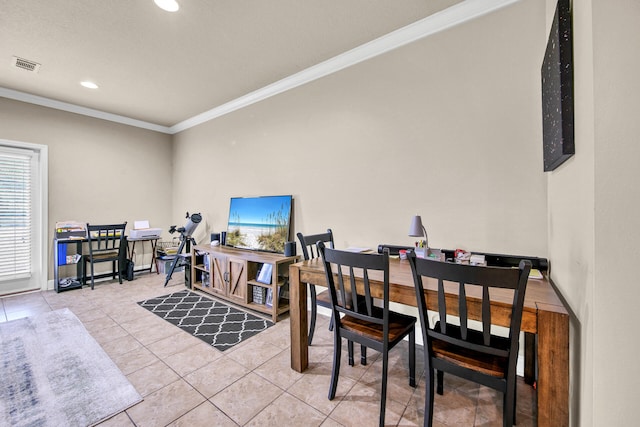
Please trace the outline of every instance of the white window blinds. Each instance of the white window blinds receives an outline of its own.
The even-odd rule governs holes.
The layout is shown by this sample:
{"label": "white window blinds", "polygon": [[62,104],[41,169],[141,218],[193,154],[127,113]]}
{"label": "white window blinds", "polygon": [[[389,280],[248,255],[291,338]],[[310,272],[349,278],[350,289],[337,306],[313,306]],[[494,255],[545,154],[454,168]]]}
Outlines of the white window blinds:
{"label": "white window blinds", "polygon": [[24,278],[31,276],[32,196],[32,152],[28,150],[22,150],[0,147],[0,281]]}

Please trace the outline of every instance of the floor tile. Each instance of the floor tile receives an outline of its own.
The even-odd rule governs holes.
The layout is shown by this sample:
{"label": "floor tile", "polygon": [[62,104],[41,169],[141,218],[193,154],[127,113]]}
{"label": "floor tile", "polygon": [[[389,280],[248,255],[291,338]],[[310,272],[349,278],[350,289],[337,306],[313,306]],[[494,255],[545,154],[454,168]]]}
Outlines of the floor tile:
{"label": "floor tile", "polygon": [[221,357],[197,370],[186,375],[184,379],[207,398],[209,398],[248,374],[250,370],[241,365],[237,362],[227,357]]}
{"label": "floor tile", "polygon": [[99,424],[102,427],[135,427],[135,424],[131,420],[126,412],[122,412]]}
{"label": "floor tile", "polygon": [[304,402],[316,408],[324,414],[329,415],[338,405],[356,383],[357,382],[347,377],[339,378],[336,394],[333,400],[329,400],[328,396],[331,379],[331,370],[320,370],[316,369],[305,373],[303,377],[288,389],[287,392]]}
{"label": "floor tile", "polygon": [[216,360],[223,356],[222,352],[205,343],[198,339],[199,343],[170,355],[163,358],[163,361],[182,377],[199,369],[206,365],[211,364]]}
{"label": "floor tile", "polygon": [[277,398],[276,400],[261,411],[244,426],[253,427],[268,427],[301,426],[309,427],[320,426],[327,417],[317,410],[303,402],[288,394],[284,393]]}
{"label": "floor tile", "polygon": [[281,353],[282,349],[267,342],[255,339],[258,337],[255,336],[250,338],[245,342],[225,351],[225,356],[237,361],[239,363],[251,370],[255,369],[273,357]]}
{"label": "floor tile", "polygon": [[185,333],[176,333],[164,338],[147,345],[148,349],[161,359],[163,359],[176,353],[194,346],[202,342],[200,339]]}
{"label": "floor tile", "polygon": [[132,384],[143,397],[148,395],[174,382],[180,378],[174,371],[161,361],[158,361],[150,365],[144,367],[126,376]]}
{"label": "floor tile", "polygon": [[212,404],[207,401],[197,407],[168,425],[168,427],[235,427],[238,425]]}
{"label": "floor tile", "polygon": [[[374,389],[358,383],[346,395],[330,415],[330,417],[346,427],[356,427],[377,425],[379,420],[381,400],[380,394]],[[385,425],[397,425],[399,422],[405,409],[405,406],[393,400],[387,399],[385,409]]]}
{"label": "floor tile", "polygon": [[116,356],[111,356],[113,360],[125,376],[126,375],[152,364],[159,360],[156,356],[145,347],[141,347],[132,351]]}
{"label": "floor tile", "polygon": [[184,381],[180,379],[153,393],[145,397],[143,401],[136,405],[126,411],[134,422],[136,426],[141,427],[154,426],[164,426],[178,419],[199,405],[205,400],[203,396]]}
{"label": "floor tile", "polygon": [[210,401],[238,424],[243,425],[259,413],[279,396],[284,392],[281,389],[259,376],[253,373],[249,373],[225,389],[215,395]]}
{"label": "floor tile", "polygon": [[276,385],[285,390],[294,384],[305,375],[290,369],[290,349],[285,349],[260,366],[255,369],[254,372]]}
{"label": "floor tile", "polygon": [[[0,323],[9,317],[20,317],[63,308],[71,309],[121,370],[144,397],[142,402],[104,422],[99,426],[173,426],[272,426],[306,425],[334,427],[377,425],[380,401],[381,360],[379,353],[368,350],[368,365],[361,365],[359,345],[355,350],[355,366],[348,366],[346,345],[344,341],[336,397],[329,402],[328,394],[333,362],[333,332],[328,330],[329,317],[318,315],[313,345],[309,349],[309,368],[302,374],[290,369],[290,320],[286,318],[237,346],[222,353],[138,305],[138,301],[185,290],[183,276],[177,274],[164,288],[165,275],[140,273],[132,281],[121,284],[111,281],[97,282],[93,292],[89,287],[58,293],[47,291],[0,298]],[[434,426],[498,426],[502,424],[502,394],[448,374],[445,378],[444,396],[435,395]],[[389,352],[389,372],[386,425],[422,426],[424,415],[424,372],[422,348],[416,354],[418,384],[415,390],[408,385],[408,345],[404,342]],[[536,426],[536,391],[518,378],[517,426]]]}

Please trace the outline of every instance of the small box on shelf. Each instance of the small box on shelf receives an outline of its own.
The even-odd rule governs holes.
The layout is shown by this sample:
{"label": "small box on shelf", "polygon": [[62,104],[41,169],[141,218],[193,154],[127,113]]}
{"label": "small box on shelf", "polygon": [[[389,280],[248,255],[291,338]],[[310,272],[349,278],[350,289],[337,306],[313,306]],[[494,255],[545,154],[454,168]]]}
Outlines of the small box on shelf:
{"label": "small box on shelf", "polygon": [[202,272],[201,280],[202,282],[202,286],[205,287],[210,287],[211,285],[210,281],[210,277],[209,273],[205,272]]}
{"label": "small box on shelf", "polygon": [[280,300],[289,300],[289,285],[288,278],[283,278],[282,285],[278,287],[279,291],[279,296]]}
{"label": "small box on shelf", "polygon": [[266,291],[265,305],[270,308],[273,307],[273,292],[271,288],[267,288]]}
{"label": "small box on shelf", "polygon": [[[169,271],[172,262],[176,261],[176,256],[164,256],[157,259],[157,270],[159,274],[163,274]],[[174,268],[174,272],[184,271],[184,264],[179,264]]]}
{"label": "small box on shelf", "polygon": [[267,289],[263,287],[259,286],[252,286],[252,294],[253,302],[257,304],[265,304],[266,300],[266,293]]}
{"label": "small box on shelf", "polygon": [[66,264],[76,264],[82,259],[82,255],[78,254],[73,254],[75,255],[66,255],[65,260],[66,260]]}

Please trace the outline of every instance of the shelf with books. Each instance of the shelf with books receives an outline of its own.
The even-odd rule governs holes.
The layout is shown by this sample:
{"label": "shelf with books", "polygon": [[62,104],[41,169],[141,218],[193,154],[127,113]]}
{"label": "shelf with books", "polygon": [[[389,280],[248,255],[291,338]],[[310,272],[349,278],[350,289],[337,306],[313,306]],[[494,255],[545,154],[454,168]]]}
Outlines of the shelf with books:
{"label": "shelf with books", "polygon": [[193,287],[263,314],[268,314],[275,323],[278,317],[289,310],[289,304],[288,299],[269,300],[269,294],[273,295],[274,291],[280,293],[280,289],[286,284],[289,265],[298,261],[298,257],[219,246],[211,246],[197,245],[192,248],[192,255],[196,261],[192,264]]}

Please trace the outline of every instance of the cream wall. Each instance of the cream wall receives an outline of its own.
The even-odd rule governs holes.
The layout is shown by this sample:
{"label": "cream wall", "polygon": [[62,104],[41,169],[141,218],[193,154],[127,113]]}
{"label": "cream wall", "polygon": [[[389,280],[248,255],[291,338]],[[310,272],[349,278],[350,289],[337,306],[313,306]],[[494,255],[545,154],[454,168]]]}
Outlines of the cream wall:
{"label": "cream wall", "polygon": [[[593,77],[593,63],[591,39],[591,10],[587,2],[574,4],[574,62],[575,128],[576,154],[556,170],[547,174],[548,179],[549,255],[551,262],[551,277],[566,300],[571,312],[570,364],[571,424],[588,426],[592,422],[593,394],[592,335],[593,325],[594,243],[594,190]],[[550,29],[555,9],[555,1],[547,0],[547,35]]]}
{"label": "cream wall", "polygon": [[[128,222],[127,228],[132,227],[135,220],[149,219],[153,226],[168,229],[171,221],[172,184],[171,167],[171,137],[167,135],[2,98],[0,98],[0,138],[10,140],[40,144],[48,146],[49,160],[48,192],[49,206],[48,212],[49,278],[53,278],[53,230],[57,221],[72,220],[100,223]],[[150,263],[150,247],[146,244],[146,254],[141,252],[137,263]]]}
{"label": "cream wall", "polygon": [[638,345],[635,329],[640,322],[640,312],[637,305],[640,298],[635,262],[640,256],[639,241],[640,175],[638,164],[640,157],[640,122],[637,117],[640,107],[640,59],[636,47],[640,45],[640,3],[633,0],[620,0],[613,5],[605,0],[591,0],[593,24],[594,164],[595,235],[594,268],[595,284],[593,292],[593,378],[594,426],[607,425],[631,425],[639,423],[635,408],[640,397],[637,379],[640,375],[640,367],[637,362]]}
{"label": "cream wall", "polygon": [[[637,162],[640,152],[636,139],[640,131],[640,124],[635,116],[638,110],[640,58],[632,47],[640,44],[640,32],[637,23],[640,18],[640,5],[634,0],[615,2],[615,7],[606,0],[574,0],[574,51],[576,156],[548,176],[549,234],[549,254],[552,265],[552,278],[566,299],[572,313],[571,366],[572,426],[635,425],[638,420],[634,408],[638,399],[637,379],[639,368],[636,359],[638,346],[626,325],[636,325],[640,320],[636,305],[640,297],[633,262],[638,256],[639,219],[637,214],[640,198]],[[547,29],[550,25],[555,2],[547,0]]]}
{"label": "cream wall", "polygon": [[406,236],[412,214],[421,214],[433,246],[546,256],[546,180],[542,170],[539,70],[543,49],[544,5],[530,0],[392,52],[181,133],[174,136],[174,217],[179,218],[186,211],[202,211],[205,223],[196,232],[197,241],[208,241],[208,232],[224,230],[227,221],[229,197],[292,193],[295,199],[295,231],[310,233],[333,228],[339,246],[376,246],[381,243],[410,244],[416,239]]}

